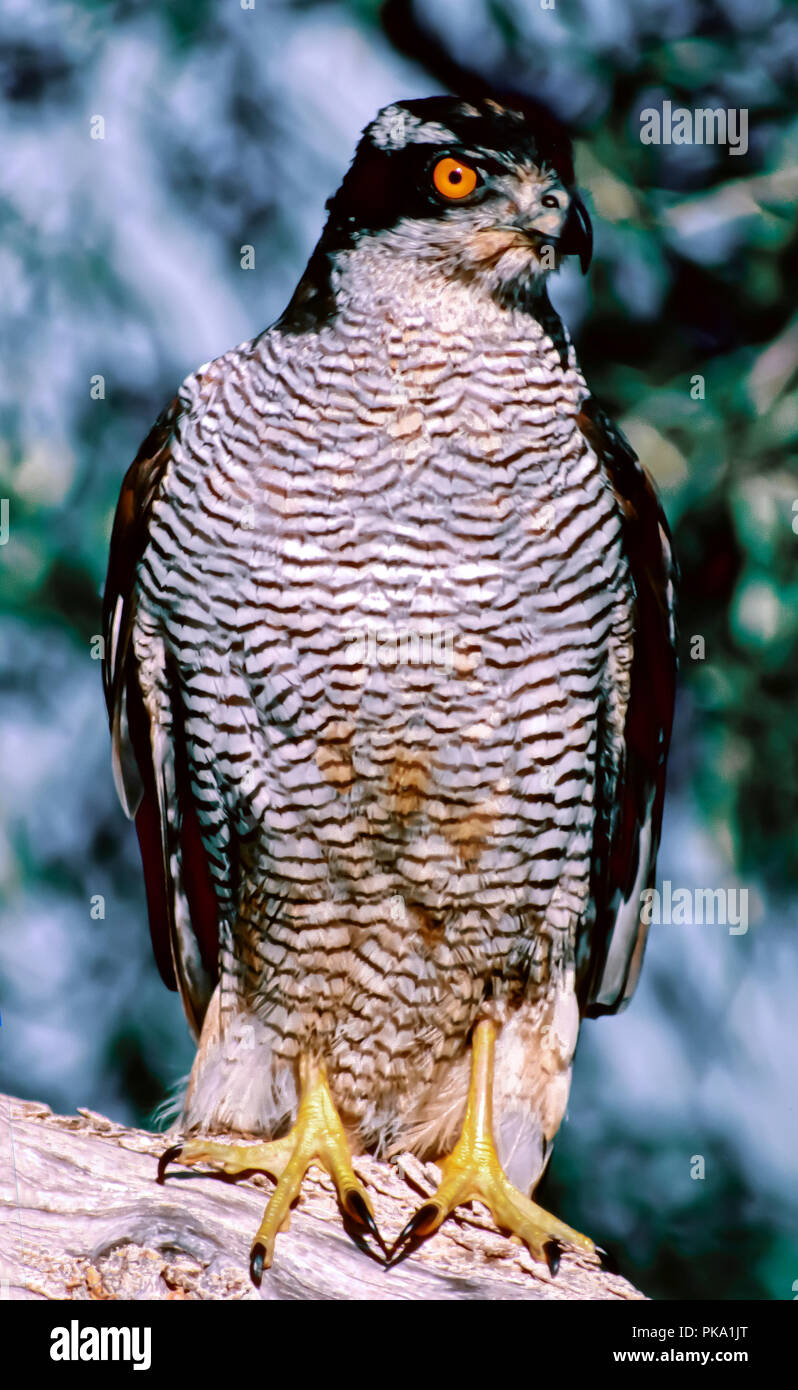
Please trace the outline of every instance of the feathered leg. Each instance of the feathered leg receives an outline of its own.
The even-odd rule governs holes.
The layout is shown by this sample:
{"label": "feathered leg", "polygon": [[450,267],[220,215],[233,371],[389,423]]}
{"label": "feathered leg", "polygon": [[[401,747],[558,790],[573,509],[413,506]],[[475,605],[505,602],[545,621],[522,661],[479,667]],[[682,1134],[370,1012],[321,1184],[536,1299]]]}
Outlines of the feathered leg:
{"label": "feathered leg", "polygon": [[299,1194],[305,1174],[312,1163],[322,1168],[333,1178],[343,1211],[361,1231],[371,1233],[384,1253],[388,1253],[377,1227],[369,1198],[352,1169],[350,1148],[330,1091],[323,1062],[305,1053],[299,1063],[301,1095],[295,1124],[285,1137],[271,1142],[246,1145],[235,1145],[201,1139],[192,1139],[166,1150],[159,1163],[158,1181],[163,1182],[167,1165],[174,1161],[188,1167],[204,1162],[231,1175],[262,1170],[278,1180],[251,1249],[250,1266],[253,1281],[260,1285],[263,1269],[271,1266],[277,1233],[287,1226],[291,1205]]}
{"label": "feathered leg", "polygon": [[523,1239],[535,1259],[547,1262],[552,1273],[556,1273],[561,1245],[569,1245],[590,1253],[600,1253],[592,1240],[566,1225],[537,1205],[511,1184],[499,1162],[493,1136],[493,1078],[496,1031],[493,1022],[482,1020],[474,1031],[470,1090],[461,1134],[451,1154],[436,1162],[444,1176],[435,1194],[424,1203],[406,1225],[391,1250],[390,1259],[395,1259],[411,1243],[434,1232],[458,1205],[476,1198],[488,1207],[497,1226]]}

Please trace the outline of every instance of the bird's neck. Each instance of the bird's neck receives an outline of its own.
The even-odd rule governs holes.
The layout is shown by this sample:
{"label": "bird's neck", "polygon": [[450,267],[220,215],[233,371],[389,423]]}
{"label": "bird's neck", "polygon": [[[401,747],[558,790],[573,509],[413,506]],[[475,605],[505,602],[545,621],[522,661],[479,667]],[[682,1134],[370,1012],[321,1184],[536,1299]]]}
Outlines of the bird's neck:
{"label": "bird's neck", "polygon": [[337,304],[381,314],[397,324],[404,318],[415,324],[421,317],[430,328],[437,324],[447,332],[455,331],[474,332],[500,337],[534,336],[536,328],[560,321],[549,301],[543,278],[528,279],[523,295],[520,286],[515,296],[497,293],[488,276],[460,275],[453,269],[434,260],[401,255],[373,243],[368,243],[337,258],[331,279]]}
{"label": "bird's neck", "polygon": [[369,322],[412,333],[422,330],[427,338],[449,342],[453,336],[463,335],[486,351],[523,344],[527,355],[553,362],[578,386],[585,387],[569,335],[548,297],[545,277],[531,277],[498,290],[487,276],[459,276],[431,260],[402,255],[371,241],[330,258],[318,247],[279,326],[284,330],[305,331],[348,321]]}
{"label": "bird's neck", "polygon": [[[500,303],[483,284],[446,275],[430,263],[363,255],[357,262],[355,252],[334,279],[338,331],[347,345],[369,334],[374,360],[387,362],[391,372],[400,374],[407,390],[426,392],[428,380],[438,380],[437,391],[451,372],[461,383],[464,397],[495,396],[499,379],[514,396],[535,390],[534,383],[547,383],[551,395],[538,403],[543,416],[576,416],[588,391],[567,332],[541,283],[527,302]],[[408,375],[405,364],[412,361],[416,365]],[[438,376],[434,363],[446,364]]]}

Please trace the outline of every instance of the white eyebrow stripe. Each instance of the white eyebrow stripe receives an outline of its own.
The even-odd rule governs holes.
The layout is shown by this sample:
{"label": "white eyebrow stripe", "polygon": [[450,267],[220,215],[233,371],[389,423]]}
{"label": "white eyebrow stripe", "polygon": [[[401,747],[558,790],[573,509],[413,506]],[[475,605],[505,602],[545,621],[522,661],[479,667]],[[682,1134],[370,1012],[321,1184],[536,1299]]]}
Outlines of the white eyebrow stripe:
{"label": "white eyebrow stripe", "polygon": [[369,128],[369,135],[373,143],[380,148],[400,149],[409,144],[430,144],[457,143],[457,138],[451,130],[438,122],[425,122],[395,104],[384,109]]}

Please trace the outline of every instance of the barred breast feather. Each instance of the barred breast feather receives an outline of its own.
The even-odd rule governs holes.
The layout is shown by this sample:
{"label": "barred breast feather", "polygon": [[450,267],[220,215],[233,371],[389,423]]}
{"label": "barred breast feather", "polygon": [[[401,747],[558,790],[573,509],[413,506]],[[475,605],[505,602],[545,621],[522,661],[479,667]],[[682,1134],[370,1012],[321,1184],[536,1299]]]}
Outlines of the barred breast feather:
{"label": "barred breast feather", "polygon": [[293,1062],[307,1045],[324,1052],[340,1111],[365,1144],[418,1143],[449,1131],[463,1108],[468,1033],[486,1001],[506,1023],[499,1044],[516,1058],[497,1103],[508,1152],[519,1142],[515,1118],[534,1094],[538,1170],[563,1112],[579,1015],[617,1009],[632,993],[643,950],[638,901],[656,856],[674,679],[670,546],[665,521],[634,454],[589,395],[569,341],[552,310],[540,318],[501,308],[429,273],[395,284],[389,262],[363,254],[330,321],[309,328],[288,319],[191,376],[132,464],[119,502],[106,595],[106,672],[119,788],[140,835],[156,958],[202,1040],[187,1107],[187,1123],[274,1132],[294,1106]]}

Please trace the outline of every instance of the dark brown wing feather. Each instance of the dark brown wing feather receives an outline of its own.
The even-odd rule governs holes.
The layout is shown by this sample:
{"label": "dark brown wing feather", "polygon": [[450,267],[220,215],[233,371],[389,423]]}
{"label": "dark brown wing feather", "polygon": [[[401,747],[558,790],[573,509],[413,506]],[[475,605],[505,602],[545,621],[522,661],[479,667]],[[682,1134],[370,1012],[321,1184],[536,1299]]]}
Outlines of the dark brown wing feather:
{"label": "dark brown wing feather", "polygon": [[582,960],[579,982],[580,1007],[588,1017],[619,1010],[632,997],[642,962],[647,926],[640,918],[640,892],[653,884],[661,828],[667,759],[673,715],[677,664],[675,622],[675,572],[669,528],[652,483],[625,437],[591,396],[582,405],[578,425],[607,470],[623,520],[623,541],[635,589],[634,647],[630,678],[630,694],[624,729],[624,760],[612,806],[601,804],[601,784],[597,789],[599,816],[593,879],[594,918]]}
{"label": "dark brown wing feather", "polygon": [[[184,404],[176,396],[152,428],[124,479],[114,521],[104,598],[103,627],[105,644],[104,685],[111,732],[114,775],[125,814],[135,819],[145,877],[149,922],[155,958],[163,980],[172,990],[179,987],[190,1025],[197,1033],[217,974],[218,910],[188,779],[177,688],[168,739],[162,740],[169,750],[169,768],[155,752],[153,731],[142,696],[132,638],[136,612],[138,566],[147,545],[152,508],[169,463],[172,438]],[[170,870],[176,850],[180,882]],[[179,911],[181,896],[187,910]]]}
{"label": "dark brown wing feather", "polygon": [[176,396],[158,419],[140,448],[123,481],[113,525],[103,607],[103,625],[105,652],[103,675],[105,695],[111,729],[114,773],[120,798],[127,815],[132,818],[135,814],[143,793],[142,773],[135,758],[127,725],[127,703],[130,649],[136,608],[136,572],[148,540],[151,509],[170,459],[170,443],[181,409],[180,399]]}

